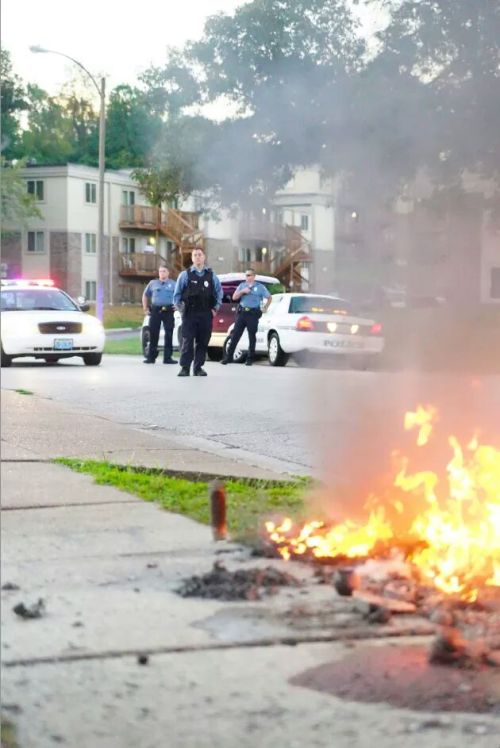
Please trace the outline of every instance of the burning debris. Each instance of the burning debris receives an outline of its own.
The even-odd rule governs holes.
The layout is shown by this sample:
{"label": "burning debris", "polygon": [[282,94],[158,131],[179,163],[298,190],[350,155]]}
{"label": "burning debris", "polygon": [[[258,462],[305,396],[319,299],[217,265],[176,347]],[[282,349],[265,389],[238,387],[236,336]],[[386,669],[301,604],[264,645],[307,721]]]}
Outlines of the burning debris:
{"label": "burning debris", "polygon": [[[476,600],[479,589],[489,586],[500,587],[500,451],[490,446],[480,446],[475,438],[464,449],[452,435],[448,440],[454,455],[446,467],[446,481],[430,470],[408,473],[408,460],[403,458],[393,483],[394,497],[383,502],[372,495],[366,505],[368,520],[363,524],[348,520],[332,526],[315,520],[297,528],[288,517],[279,523],[266,522],[267,541],[286,560],[295,557],[310,558],[322,562],[342,562],[389,556],[398,548],[423,582],[443,592],[457,595],[468,601]],[[418,411],[406,413],[405,429],[418,428],[417,445],[421,448],[430,444],[437,410],[419,406]]]}
{"label": "burning debris", "polygon": [[300,582],[292,575],[278,570],[272,567],[248,569],[240,569],[233,572],[228,571],[222,562],[215,562],[212,571],[200,576],[196,575],[184,581],[178,592],[182,597],[198,597],[230,601],[239,600],[261,600],[263,595],[271,595],[276,593],[279,587],[286,586],[300,586]]}
{"label": "burning debris", "polygon": [[[495,663],[500,649],[500,451],[490,446],[481,446],[475,438],[464,449],[452,435],[447,441],[454,452],[443,477],[429,470],[412,473],[408,472],[409,460],[402,458],[393,484],[392,497],[383,501],[371,495],[365,507],[368,519],[364,524],[349,520],[336,524],[313,521],[297,527],[288,517],[278,523],[270,521],[265,523],[267,555],[272,551],[284,559],[311,560],[322,565],[315,573],[320,582],[332,584],[341,596],[351,597],[358,602],[366,619],[372,623],[388,623],[392,614],[417,612],[443,628],[430,649],[430,662],[466,667]],[[405,415],[405,429],[418,428],[417,446],[421,449],[431,444],[437,413],[435,408],[419,406],[416,411]]]}

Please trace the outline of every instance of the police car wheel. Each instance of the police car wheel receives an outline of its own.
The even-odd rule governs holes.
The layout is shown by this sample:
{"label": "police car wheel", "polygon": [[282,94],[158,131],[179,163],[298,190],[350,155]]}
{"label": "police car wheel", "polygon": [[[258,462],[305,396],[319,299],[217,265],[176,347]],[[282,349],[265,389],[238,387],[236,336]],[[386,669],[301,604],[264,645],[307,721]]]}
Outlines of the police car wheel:
{"label": "police car wheel", "polygon": [[[233,362],[242,364],[246,362],[247,356],[247,352],[237,348],[233,356]],[[224,342],[223,347],[223,357],[227,359],[227,353],[229,346],[231,342],[231,336],[228,336]]]}
{"label": "police car wheel", "polygon": [[280,344],[279,337],[276,333],[272,333],[269,339],[268,346],[268,359],[271,366],[285,366],[288,360],[289,356],[282,349]]}
{"label": "police car wheel", "polygon": [[150,338],[150,333],[149,328],[144,328],[142,332],[142,338],[141,342],[142,344],[142,350],[144,358],[148,358],[149,354]]}
{"label": "police car wheel", "polygon": [[1,350],[1,367],[6,368],[6,367],[10,367],[12,362],[12,357],[9,356],[4,353],[3,348]]}
{"label": "police car wheel", "polygon": [[83,360],[85,365],[90,366],[95,366],[100,365],[102,358],[102,353],[91,353],[83,355]]}

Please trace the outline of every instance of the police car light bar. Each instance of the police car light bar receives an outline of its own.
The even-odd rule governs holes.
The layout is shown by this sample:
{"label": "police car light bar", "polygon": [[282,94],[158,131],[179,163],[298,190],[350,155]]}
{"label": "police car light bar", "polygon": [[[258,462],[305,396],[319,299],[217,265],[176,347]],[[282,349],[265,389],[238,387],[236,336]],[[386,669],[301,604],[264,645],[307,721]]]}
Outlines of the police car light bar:
{"label": "police car light bar", "polygon": [[54,281],[51,279],[1,279],[1,286],[14,286],[18,285],[27,286],[25,285],[31,286],[54,287]]}

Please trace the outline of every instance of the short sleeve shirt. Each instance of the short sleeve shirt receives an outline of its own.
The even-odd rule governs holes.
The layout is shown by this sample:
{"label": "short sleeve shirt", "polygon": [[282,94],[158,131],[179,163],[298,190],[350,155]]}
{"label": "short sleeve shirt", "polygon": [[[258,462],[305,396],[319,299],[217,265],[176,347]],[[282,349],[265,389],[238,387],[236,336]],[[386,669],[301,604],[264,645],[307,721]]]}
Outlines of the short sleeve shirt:
{"label": "short sleeve shirt", "polygon": [[159,279],[155,279],[150,281],[146,288],[144,294],[150,299],[152,306],[169,306],[173,305],[173,298],[175,287],[175,281],[169,279],[162,281]]}
{"label": "short sleeve shirt", "polygon": [[271,294],[268,290],[262,283],[256,281],[250,283],[246,282],[241,282],[236,290],[238,292],[246,288],[251,288],[251,293],[242,295],[239,300],[239,304],[244,308],[257,309],[261,307],[262,300],[269,298]]}

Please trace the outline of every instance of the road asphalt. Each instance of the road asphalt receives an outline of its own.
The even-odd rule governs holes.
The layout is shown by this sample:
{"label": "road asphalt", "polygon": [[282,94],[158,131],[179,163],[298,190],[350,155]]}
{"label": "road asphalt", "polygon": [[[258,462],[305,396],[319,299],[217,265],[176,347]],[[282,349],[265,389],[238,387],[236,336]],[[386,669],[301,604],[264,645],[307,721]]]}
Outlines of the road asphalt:
{"label": "road asphalt", "polygon": [[[294,684],[290,680],[311,669],[346,657],[356,645],[348,633],[359,624],[359,616],[327,585],[313,585],[311,570],[303,565],[250,557],[248,550],[229,541],[214,542],[209,528],[113,488],[94,484],[93,479],[50,461],[57,456],[87,457],[134,465],[154,466],[201,476],[247,476],[282,480],[286,474],[223,455],[209,454],[182,444],[35,396],[2,391],[2,714],[16,727],[19,748],[48,748],[58,744],[74,748],[261,748],[274,747],[369,748],[378,743],[388,748],[465,748],[473,739],[475,748],[500,748],[500,724],[493,716],[465,714],[439,715],[394,708],[384,703],[363,704]],[[184,578],[209,571],[221,559],[230,570],[270,566],[292,573],[306,586],[286,588],[265,600],[234,602],[181,597],[176,591]],[[429,639],[410,637],[409,633],[428,633],[425,622],[397,623],[365,632],[365,641],[376,647],[391,641],[395,646]],[[30,606],[43,599],[42,617],[25,620],[12,611],[20,602]]]}

